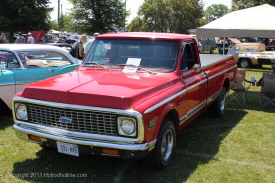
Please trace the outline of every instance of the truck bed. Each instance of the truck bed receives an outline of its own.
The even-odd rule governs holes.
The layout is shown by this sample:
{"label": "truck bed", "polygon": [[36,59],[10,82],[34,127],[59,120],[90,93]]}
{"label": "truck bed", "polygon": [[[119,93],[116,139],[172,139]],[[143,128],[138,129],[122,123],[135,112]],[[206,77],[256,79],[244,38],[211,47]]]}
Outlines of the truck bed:
{"label": "truck bed", "polygon": [[218,62],[226,59],[232,57],[232,55],[225,55],[209,54],[199,54],[200,56],[201,65],[202,67],[206,67]]}

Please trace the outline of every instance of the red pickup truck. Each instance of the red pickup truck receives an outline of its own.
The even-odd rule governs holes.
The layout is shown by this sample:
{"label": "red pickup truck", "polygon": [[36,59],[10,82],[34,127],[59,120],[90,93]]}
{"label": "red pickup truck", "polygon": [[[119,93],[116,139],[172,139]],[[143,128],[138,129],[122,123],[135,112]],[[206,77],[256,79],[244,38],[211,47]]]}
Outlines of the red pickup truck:
{"label": "red pickup truck", "polygon": [[86,153],[98,155],[106,155],[124,158],[141,158],[155,169],[162,169],[168,166],[172,161],[176,142],[176,133],[180,130],[206,109],[211,116],[219,117],[224,115],[226,109],[225,102],[226,93],[235,80],[236,74],[236,63],[231,55],[213,55],[209,54],[199,55],[196,40],[189,35],[164,33],[111,33],[98,36],[84,59],[82,64],[77,70],[29,85],[14,97],[13,104],[14,129],[17,135],[21,139],[37,143],[44,148],[52,147],[56,148],[58,152],[76,156]]}

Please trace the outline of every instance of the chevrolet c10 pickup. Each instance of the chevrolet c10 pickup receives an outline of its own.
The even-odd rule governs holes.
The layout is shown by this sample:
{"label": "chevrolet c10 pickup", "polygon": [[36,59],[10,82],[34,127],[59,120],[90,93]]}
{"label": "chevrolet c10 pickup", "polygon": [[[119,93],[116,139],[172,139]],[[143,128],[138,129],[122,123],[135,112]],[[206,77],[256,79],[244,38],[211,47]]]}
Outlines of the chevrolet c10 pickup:
{"label": "chevrolet c10 pickup", "polygon": [[232,56],[226,55],[199,54],[195,38],[188,35],[168,33],[117,33],[103,34],[97,37],[80,66],[74,71],[31,84],[13,98],[13,117],[15,123],[13,127],[18,138],[39,144],[43,148],[56,148],[58,152],[75,156],[86,154],[115,156],[122,158],[137,158],[145,160],[146,164],[156,169],[162,169],[168,166],[172,161],[174,154],[176,142],[176,133],[184,127],[205,110],[213,117],[220,117],[224,115],[226,110],[226,93],[235,82],[237,65]]}

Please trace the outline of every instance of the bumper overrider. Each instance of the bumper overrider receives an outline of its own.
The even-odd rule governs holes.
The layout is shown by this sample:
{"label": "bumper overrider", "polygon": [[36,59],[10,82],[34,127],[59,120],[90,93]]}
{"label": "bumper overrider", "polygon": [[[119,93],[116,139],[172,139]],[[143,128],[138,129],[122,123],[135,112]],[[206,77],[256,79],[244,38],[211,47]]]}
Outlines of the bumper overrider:
{"label": "bumper overrider", "polygon": [[[150,150],[154,148],[156,140],[148,143],[144,142],[144,126],[142,116],[139,112],[131,110],[123,110],[100,108],[68,104],[64,104],[23,98],[21,97],[15,97],[13,101],[13,118],[15,123],[13,127],[18,138],[39,144],[43,147],[50,147],[57,148],[59,152],[72,155],[78,156],[81,154],[89,154],[102,155],[117,156],[123,158],[142,158],[146,156]],[[61,110],[78,111],[76,112],[82,111],[95,113],[100,111],[101,113],[110,114],[117,116],[117,135],[108,135],[82,132],[59,128],[53,125],[41,124],[36,121],[31,120],[31,114],[29,105],[36,105],[43,106],[43,108],[53,108],[56,110],[63,109]],[[131,134],[124,133],[120,128],[124,125],[129,123],[128,117],[130,119],[135,119],[133,124],[134,128],[131,132]],[[64,148],[69,149],[73,146],[74,152],[67,153],[67,149],[64,153]],[[121,122],[121,119],[126,119],[126,123]],[[19,113],[17,108],[24,108],[25,105],[26,109],[19,109]],[[124,129],[128,130],[128,126]]]}

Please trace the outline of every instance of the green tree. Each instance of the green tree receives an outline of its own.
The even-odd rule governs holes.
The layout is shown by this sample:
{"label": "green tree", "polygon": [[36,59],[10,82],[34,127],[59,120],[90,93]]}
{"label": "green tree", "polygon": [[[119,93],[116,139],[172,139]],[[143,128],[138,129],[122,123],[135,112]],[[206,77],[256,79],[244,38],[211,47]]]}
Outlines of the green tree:
{"label": "green tree", "polygon": [[200,2],[199,0],[171,0],[172,8],[171,7],[172,13],[171,19],[172,21],[170,29],[170,32],[184,33],[188,33],[188,30],[191,29],[198,27],[202,24],[199,23],[202,22],[203,12],[203,6]]}
{"label": "green tree", "polygon": [[275,6],[275,1],[273,0],[232,0],[232,4],[231,11],[233,11],[247,8],[260,5],[265,4],[267,4]]}
{"label": "green tree", "polygon": [[0,15],[0,30],[4,32],[9,33],[10,37],[10,42],[13,42],[13,33],[20,31],[21,32],[26,32],[29,30],[38,30],[42,29],[46,31],[49,30],[49,15],[52,10],[53,9],[49,7],[49,0],[2,0],[1,2]]}
{"label": "green tree", "polygon": [[55,20],[50,20],[49,23],[49,29],[52,29],[57,30],[58,28],[58,22]]}
{"label": "green tree", "polygon": [[136,17],[129,23],[127,27],[128,31],[132,32],[136,31],[137,32],[145,31],[143,30],[144,26],[144,22],[141,18],[137,16],[138,17]]}
{"label": "green tree", "polygon": [[170,15],[171,6],[170,1],[166,0],[145,0],[145,1],[139,10],[138,13],[139,16],[142,17],[143,23],[144,21],[143,27],[143,31],[149,31],[166,32],[169,27],[170,27],[169,23],[168,19],[169,20],[168,16]]}
{"label": "green tree", "polygon": [[68,15],[63,15],[64,20],[62,21],[64,21],[63,26],[61,30],[64,31],[73,31],[74,29],[74,20],[72,15],[70,14]]}
{"label": "green tree", "polygon": [[205,15],[206,22],[208,23],[212,21],[216,20],[216,19],[221,17],[227,13],[228,13],[229,10],[227,6],[222,4],[214,4],[212,5],[207,7],[204,13]]}
{"label": "green tree", "polygon": [[72,11],[72,15],[74,16],[78,31],[83,32],[98,32],[102,33],[109,32],[115,32],[120,29],[124,28],[126,20],[127,12],[126,12],[124,3],[120,0],[69,0],[73,5]]}
{"label": "green tree", "polygon": [[146,0],[140,8],[138,12],[139,17],[143,20],[142,29],[144,31],[170,32],[183,33],[188,33],[188,29],[195,28],[200,25],[200,20],[203,15],[203,8],[202,4],[200,4],[198,0]]}

